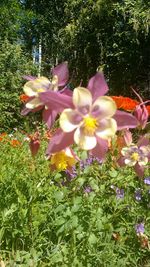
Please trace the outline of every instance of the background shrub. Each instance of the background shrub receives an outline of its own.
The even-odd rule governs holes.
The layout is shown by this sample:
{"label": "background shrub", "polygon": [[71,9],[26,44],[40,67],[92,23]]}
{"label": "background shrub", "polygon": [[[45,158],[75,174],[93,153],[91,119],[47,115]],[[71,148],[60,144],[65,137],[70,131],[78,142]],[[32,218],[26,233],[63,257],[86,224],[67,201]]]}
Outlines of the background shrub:
{"label": "background shrub", "polygon": [[25,119],[20,113],[22,104],[21,103],[19,97],[23,92],[22,90],[22,86],[25,81],[22,76],[26,74],[31,74],[36,75],[36,68],[33,64],[30,57],[24,53],[22,49],[20,44],[15,44],[17,43],[11,44],[6,38],[5,40],[1,40],[0,45],[0,115],[1,113],[0,120],[0,132],[7,131],[15,127],[23,127]]}

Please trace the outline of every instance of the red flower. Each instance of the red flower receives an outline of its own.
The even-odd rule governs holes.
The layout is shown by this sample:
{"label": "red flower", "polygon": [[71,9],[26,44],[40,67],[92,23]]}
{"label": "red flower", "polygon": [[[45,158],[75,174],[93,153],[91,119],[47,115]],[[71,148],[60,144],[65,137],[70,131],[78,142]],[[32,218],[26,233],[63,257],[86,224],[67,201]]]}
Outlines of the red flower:
{"label": "red flower", "polygon": [[26,103],[28,100],[29,98],[30,97],[25,94],[21,94],[19,97],[19,98],[22,103]]}
{"label": "red flower", "polygon": [[131,111],[135,110],[136,106],[140,103],[139,102],[128,97],[118,96],[111,96],[111,97],[115,102],[117,106],[118,109],[122,109],[127,111]]}
{"label": "red flower", "polygon": [[5,132],[1,134],[0,135],[0,142],[1,142],[6,138],[7,134]]}
{"label": "red flower", "polygon": [[147,106],[146,107],[146,108],[148,112],[148,113],[150,117],[150,105],[149,105]]}
{"label": "red flower", "polygon": [[20,146],[21,144],[21,142],[15,139],[14,139],[10,141],[10,144],[14,147]]}

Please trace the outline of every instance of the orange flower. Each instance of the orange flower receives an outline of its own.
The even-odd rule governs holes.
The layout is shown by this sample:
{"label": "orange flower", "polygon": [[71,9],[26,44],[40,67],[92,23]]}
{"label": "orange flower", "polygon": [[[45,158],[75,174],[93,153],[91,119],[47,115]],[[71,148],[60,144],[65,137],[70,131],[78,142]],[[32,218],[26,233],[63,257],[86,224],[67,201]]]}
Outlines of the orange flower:
{"label": "orange flower", "polygon": [[29,137],[31,141],[39,140],[40,138],[40,134],[37,130],[36,132],[32,134],[28,134],[28,138]]}
{"label": "orange flower", "polygon": [[21,94],[19,97],[20,101],[24,103],[26,103],[28,100],[29,98],[30,97],[25,94]]}
{"label": "orange flower", "polygon": [[54,133],[50,130],[46,130],[48,131],[45,131],[44,135],[44,139],[48,140],[49,141],[52,137]]}
{"label": "orange flower", "polygon": [[5,132],[1,134],[0,135],[0,142],[4,140],[7,135]]}
{"label": "orange flower", "polygon": [[114,100],[116,104],[118,109],[123,109],[129,111],[133,111],[139,103],[139,102],[128,97],[118,96],[112,96],[110,97]]}
{"label": "orange flower", "polygon": [[21,142],[17,141],[19,140],[14,139],[10,141],[10,144],[14,147],[20,146],[21,144]]}
{"label": "orange flower", "polygon": [[150,105],[149,105],[147,106],[146,107],[149,115],[150,117]]}

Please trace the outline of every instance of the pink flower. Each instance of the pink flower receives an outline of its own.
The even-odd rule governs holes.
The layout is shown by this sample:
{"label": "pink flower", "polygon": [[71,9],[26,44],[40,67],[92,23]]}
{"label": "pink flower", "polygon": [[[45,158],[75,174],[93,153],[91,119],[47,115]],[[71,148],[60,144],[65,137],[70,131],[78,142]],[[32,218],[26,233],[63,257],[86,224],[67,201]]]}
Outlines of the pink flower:
{"label": "pink flower", "polygon": [[[114,101],[109,97],[103,95],[108,91],[108,87],[105,81],[103,74],[99,71],[95,76],[91,78],[88,84],[88,89],[81,87],[74,89],[73,93],[72,102],[69,96],[63,96],[66,97],[66,106],[68,108],[63,111],[60,117],[60,125],[61,129],[58,130],[51,140],[47,150],[48,154],[54,153],[61,150],[75,142],[78,146],[85,150],[89,150],[92,155],[99,158],[99,159],[103,160],[108,149],[108,141],[110,141],[110,138],[114,136],[117,130],[130,128],[134,128],[137,126],[137,122],[136,118],[132,115],[128,113],[120,111],[116,111],[116,105]],[[55,92],[49,92],[46,97],[44,93],[40,96],[44,98],[45,103],[54,105],[58,106],[58,101],[60,106],[64,105],[65,99],[64,102],[61,95],[57,98],[51,94]]]}
{"label": "pink flower", "polygon": [[137,106],[134,112],[134,115],[137,119],[139,124],[138,126],[142,129],[144,129],[147,123],[148,119],[149,116],[148,111],[145,105],[143,104],[141,104]]}
{"label": "pink flower", "polygon": [[138,127],[142,129],[144,129],[147,123],[149,116],[148,110],[147,109],[145,105],[145,103],[149,102],[149,100],[145,102],[144,103],[140,95],[133,89],[132,89],[135,94],[136,94],[140,101],[139,105],[137,105],[134,112],[134,116],[137,118],[138,122]]}
{"label": "pink flower", "polygon": [[148,163],[150,160],[150,148],[149,139],[145,137],[141,137],[143,138],[140,138],[137,144],[138,145],[136,145],[132,143],[128,146],[122,148],[121,153],[122,156],[120,158],[118,162],[120,166],[124,166],[126,165],[130,167],[134,167],[135,171],[139,177],[142,177],[144,175],[144,171],[145,167]]}
{"label": "pink flower", "polygon": [[63,131],[67,133],[74,131],[74,140],[77,145],[81,148],[87,150],[91,150],[96,146],[97,142],[97,137],[102,139],[107,140],[111,137],[114,136],[117,130],[117,126],[116,122],[112,117],[116,111],[116,107],[115,103],[110,97],[104,96],[98,97],[93,103],[92,95],[88,89],[81,87],[79,87],[73,90],[73,103],[75,107],[74,109],[65,109],[60,116],[60,126]]}
{"label": "pink flower", "polygon": [[[46,105],[44,101],[40,98],[41,93],[56,92],[57,92],[60,87],[64,87],[67,82],[69,77],[68,66],[66,62],[63,63],[55,67],[52,71],[53,77],[51,81],[49,80],[45,77],[40,77],[38,78],[27,76],[27,78],[29,81],[25,84],[23,89],[25,93],[29,98],[25,106],[25,108],[22,112],[22,115],[25,115],[30,112],[30,111],[35,112],[44,108],[43,113],[43,119],[46,123],[49,128],[51,127],[55,120],[59,112],[62,111],[62,110],[60,106],[57,110],[55,105],[55,109],[52,105]],[[61,94],[68,95],[69,93],[69,89],[65,88],[58,93],[58,94],[63,93]],[[55,98],[58,97],[56,93]]]}

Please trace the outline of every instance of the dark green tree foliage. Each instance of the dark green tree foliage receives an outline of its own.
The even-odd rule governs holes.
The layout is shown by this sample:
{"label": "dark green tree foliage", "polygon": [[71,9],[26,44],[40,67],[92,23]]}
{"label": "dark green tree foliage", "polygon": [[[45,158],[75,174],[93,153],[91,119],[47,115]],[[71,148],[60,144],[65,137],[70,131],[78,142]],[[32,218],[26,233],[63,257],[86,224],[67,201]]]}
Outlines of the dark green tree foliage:
{"label": "dark green tree foliage", "polygon": [[0,30],[1,28],[0,34],[0,38],[1,40],[5,38],[6,38],[12,43],[16,41],[19,42],[25,42],[24,37],[24,32],[29,32],[31,36],[32,26],[32,22],[34,18],[34,14],[33,14],[32,10],[25,10],[24,4],[24,1],[14,0],[8,0],[10,1],[5,0],[1,0],[0,3]]}
{"label": "dark green tree foliage", "polygon": [[27,42],[27,45],[29,45],[31,50],[31,44],[34,37],[36,41],[37,46],[40,40],[42,40],[42,57],[44,66],[46,66],[46,69],[49,73],[50,66],[55,64],[56,62],[56,57],[58,56],[60,57],[61,52],[60,41],[59,30],[63,29],[66,25],[66,19],[64,11],[64,5],[66,1],[62,0],[53,0],[49,1],[41,0],[27,0],[24,2],[24,6],[27,12],[33,12],[34,15],[35,13],[35,18],[32,22],[32,33],[29,37],[28,31],[29,33],[28,29],[26,29],[26,33],[28,37],[25,41]]}
{"label": "dark green tree foliage", "polygon": [[23,126],[24,122],[24,118],[20,114],[22,106],[19,97],[23,93],[22,88],[24,82],[23,75],[28,74],[36,74],[35,68],[32,63],[27,56],[25,56],[20,46],[21,45],[11,44],[6,40],[2,41],[0,44],[0,115],[1,113],[0,120],[0,132],[7,131],[11,131],[15,127],[19,127]]}
{"label": "dark green tree foliage", "polygon": [[10,1],[5,0],[1,0],[3,1],[0,1],[0,27],[1,29],[0,34],[0,38],[7,38],[11,41],[16,40],[18,35],[18,32],[20,28],[20,24],[21,12],[19,1],[13,0],[8,0]]}
{"label": "dark green tree foliage", "polygon": [[78,0],[74,1],[68,0],[66,4],[65,12],[68,20],[67,24],[60,36],[61,47],[64,47],[64,54],[69,58],[73,55],[73,51],[75,51],[76,58],[71,60],[72,66],[76,63],[77,73],[86,80],[89,76],[93,75],[97,67],[102,67],[109,81],[110,85],[114,93],[130,95],[129,86],[142,86],[145,91],[145,97],[148,96],[148,77],[150,70],[150,37],[149,30],[150,22],[149,11],[150,3],[147,1],[138,0],[134,1],[127,0],[123,1],[113,1],[101,0],[93,1],[89,0],[85,1]]}
{"label": "dark green tree foliage", "polygon": [[35,74],[36,72],[31,60],[31,52],[30,50],[27,57],[27,47],[25,50],[24,30],[25,28],[31,31],[29,26],[31,23],[33,16],[32,11],[26,11],[20,1],[16,0],[1,0],[0,5],[0,64],[0,123],[0,132],[7,131],[12,131],[12,127],[19,127],[23,126],[24,118],[20,115],[21,109],[21,104],[19,100],[19,95],[23,93],[22,86],[25,81],[23,80],[22,76],[26,74]]}
{"label": "dark green tree foliage", "polygon": [[80,81],[81,78],[85,83],[89,77],[94,74],[96,69],[99,67],[103,68],[114,94],[132,95],[129,91],[129,86],[141,87],[145,96],[148,97],[148,93],[150,65],[149,66],[150,58],[150,37],[149,30],[150,22],[149,11],[150,5],[149,1],[137,0],[122,0],[118,1],[108,0],[71,0],[63,1],[57,0],[53,1],[39,0],[26,0],[25,5],[26,9],[36,13],[37,17],[37,21],[35,28],[38,32],[38,36],[42,36],[43,54],[43,58],[45,62],[55,64],[56,57],[60,62],[64,60],[68,60],[72,71],[73,80]]}

